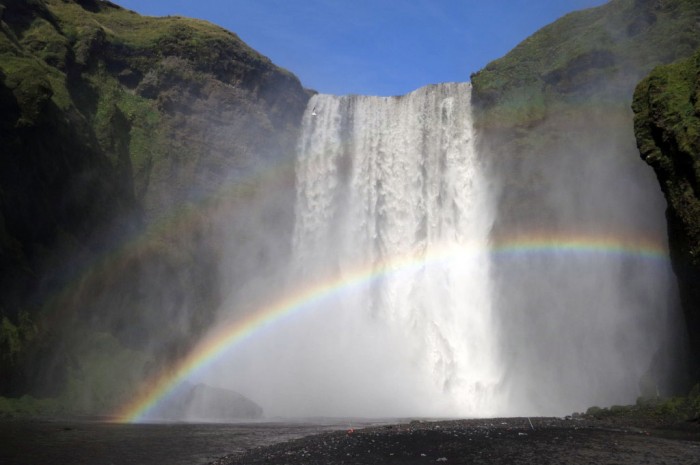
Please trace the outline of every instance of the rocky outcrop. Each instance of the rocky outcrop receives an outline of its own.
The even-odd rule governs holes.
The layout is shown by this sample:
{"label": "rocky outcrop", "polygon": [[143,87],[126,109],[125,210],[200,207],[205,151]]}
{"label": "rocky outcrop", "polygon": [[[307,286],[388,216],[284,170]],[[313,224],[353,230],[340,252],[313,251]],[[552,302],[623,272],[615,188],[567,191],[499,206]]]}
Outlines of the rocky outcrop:
{"label": "rocky outcrop", "polygon": [[635,134],[641,156],[654,170],[667,202],[666,214],[672,262],[678,279],[682,302],[694,355],[696,375],[700,376],[700,59],[700,51],[692,57],[669,65],[656,68],[636,88],[633,105]]}
{"label": "rocky outcrop", "polygon": [[263,415],[263,409],[253,401],[240,393],[227,389],[214,387],[201,383],[194,385],[185,383],[167,400],[163,402],[151,416],[151,419],[174,421],[219,422],[226,422],[261,419]]}
{"label": "rocky outcrop", "polygon": [[[139,370],[148,372],[181,355],[207,327],[238,276],[251,273],[249,256],[256,256],[255,269],[263,274],[270,265],[264,245],[250,243],[251,231],[223,241],[241,223],[252,222],[250,211],[240,206],[256,205],[255,228],[284,232],[292,229],[292,196],[287,192],[272,194],[256,180],[274,173],[276,186],[293,187],[292,161],[299,122],[309,96],[294,75],[280,68],[242,42],[236,35],[203,21],[175,17],[147,18],[103,0],[4,0],[0,5],[0,274],[0,394],[66,395],[87,400],[86,410],[121,401],[108,381],[93,377],[107,376],[107,367]],[[224,244],[233,240],[241,264],[236,275],[223,284],[217,271]],[[66,387],[90,386],[90,393],[64,393]],[[106,365],[87,355],[101,353]]]}

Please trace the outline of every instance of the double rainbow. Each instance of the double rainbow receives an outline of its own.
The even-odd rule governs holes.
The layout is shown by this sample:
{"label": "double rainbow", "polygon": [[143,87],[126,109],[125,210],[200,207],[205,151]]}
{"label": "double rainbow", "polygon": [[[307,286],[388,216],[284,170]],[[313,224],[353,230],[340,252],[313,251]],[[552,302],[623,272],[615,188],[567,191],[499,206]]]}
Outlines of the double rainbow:
{"label": "double rainbow", "polygon": [[208,335],[171,369],[146,383],[135,397],[115,413],[118,422],[142,422],[153,409],[185,380],[213,363],[223,354],[272,325],[281,323],[293,315],[344,292],[348,292],[386,276],[416,271],[427,265],[463,259],[486,252],[497,258],[535,254],[590,254],[614,257],[618,256],[657,261],[664,263],[668,260],[667,250],[661,241],[639,238],[629,238],[617,236],[561,234],[557,235],[533,234],[506,240],[499,240],[488,247],[478,244],[440,249],[428,255],[410,255],[398,257],[379,265],[360,267],[333,278],[315,283],[287,294],[275,301],[261,307],[244,318],[221,326]]}

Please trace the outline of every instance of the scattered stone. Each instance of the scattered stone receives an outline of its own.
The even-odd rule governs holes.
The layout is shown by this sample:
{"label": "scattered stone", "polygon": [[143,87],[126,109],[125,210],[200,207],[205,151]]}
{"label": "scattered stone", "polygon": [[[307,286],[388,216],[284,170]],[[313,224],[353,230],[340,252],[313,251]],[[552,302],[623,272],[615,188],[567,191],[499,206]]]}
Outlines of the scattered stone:
{"label": "scattered stone", "polygon": [[680,465],[698,465],[697,457],[700,440],[700,426],[696,423],[685,423],[679,426],[683,433],[662,429],[645,428],[649,436],[639,434],[640,428],[625,428],[598,420],[582,420],[574,422],[560,418],[532,418],[529,423],[526,418],[506,418],[497,420],[459,420],[440,422],[414,422],[393,427],[377,426],[355,430],[351,437],[344,430],[304,438],[249,451],[243,454],[223,458],[212,465],[303,465],[379,464],[412,465],[431,462],[448,462],[458,464],[498,464],[529,465],[611,463],[626,465],[642,463],[672,463]]}

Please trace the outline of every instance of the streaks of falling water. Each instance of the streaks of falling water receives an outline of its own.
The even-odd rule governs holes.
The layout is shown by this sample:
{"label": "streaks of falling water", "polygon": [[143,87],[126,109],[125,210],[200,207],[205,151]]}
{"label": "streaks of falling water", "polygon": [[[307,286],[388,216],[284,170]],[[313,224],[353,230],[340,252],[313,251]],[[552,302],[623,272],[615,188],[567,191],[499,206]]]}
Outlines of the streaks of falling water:
{"label": "streaks of falling water", "polygon": [[[318,313],[332,320],[315,328],[332,327],[334,322],[343,321],[337,336],[321,344],[340,345],[337,349],[321,347],[334,353],[336,368],[328,370],[328,375],[343,378],[343,367],[351,365],[340,354],[362,354],[367,364],[376,366],[367,373],[394,369],[399,375],[385,386],[376,385],[369,391],[397,392],[397,398],[422,399],[420,411],[434,415],[485,415],[494,413],[494,396],[499,377],[496,347],[498,334],[492,321],[487,241],[494,215],[480,162],[476,154],[470,104],[471,85],[451,83],[425,87],[403,97],[380,97],[315,95],[305,116],[296,169],[297,194],[296,223],[293,241],[293,277],[309,283],[362,270],[372,276],[371,283],[332,303],[333,309]],[[353,387],[362,382],[363,373],[351,372]],[[373,384],[381,382],[375,377],[364,381]],[[356,346],[362,340],[363,350]]]}

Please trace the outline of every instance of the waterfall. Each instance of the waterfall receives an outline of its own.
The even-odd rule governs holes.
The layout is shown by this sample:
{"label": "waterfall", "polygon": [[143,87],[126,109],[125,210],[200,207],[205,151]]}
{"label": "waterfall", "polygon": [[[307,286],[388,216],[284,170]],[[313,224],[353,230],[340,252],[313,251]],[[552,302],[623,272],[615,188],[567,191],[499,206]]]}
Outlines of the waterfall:
{"label": "waterfall", "polygon": [[[400,97],[314,95],[304,117],[296,170],[296,222],[293,240],[292,274],[301,286],[328,280],[341,283],[359,281],[315,311],[303,344],[296,343],[295,354],[308,352],[308,363],[296,361],[295,377],[311,379],[321,398],[332,398],[338,389],[344,392],[330,404],[359,402],[372,405],[370,413],[480,416],[494,414],[496,388],[499,378],[496,326],[493,322],[487,241],[493,218],[484,172],[476,153],[470,103],[471,88],[469,83],[431,85]],[[358,414],[359,405],[346,413]]]}

